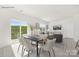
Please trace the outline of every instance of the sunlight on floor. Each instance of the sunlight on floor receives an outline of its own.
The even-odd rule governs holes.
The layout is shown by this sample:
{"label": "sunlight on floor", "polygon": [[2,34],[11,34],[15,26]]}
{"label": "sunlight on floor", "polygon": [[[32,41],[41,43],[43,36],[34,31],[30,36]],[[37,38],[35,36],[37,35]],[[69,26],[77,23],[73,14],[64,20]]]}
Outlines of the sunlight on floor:
{"label": "sunlight on floor", "polygon": [[[22,50],[21,48],[23,47],[21,45],[18,52],[19,42],[16,40],[13,41],[12,47],[15,57],[21,57],[21,50]],[[26,51],[24,55],[27,55],[27,52]],[[16,41],[15,43],[14,41]],[[16,42],[17,42],[17,43]]]}
{"label": "sunlight on floor", "polygon": [[[62,44],[56,43],[55,44],[53,40],[53,45],[51,42],[50,45],[52,44],[56,57],[66,57],[75,56],[73,57],[79,56],[79,55],[76,55],[76,53],[72,48],[73,44],[74,45],[72,40],[67,39],[63,39],[63,43]],[[21,57],[21,51],[22,45],[20,48],[18,52],[19,42],[16,38],[16,40],[13,40],[12,48],[14,53],[15,57]],[[49,57],[48,53],[42,50],[40,54],[40,57]],[[36,49],[37,48],[33,49],[33,53],[30,54],[30,57],[36,57]],[[24,55],[24,57],[28,57],[26,56],[27,54],[27,52],[25,52]],[[53,51],[51,54],[52,57],[55,57],[53,55]],[[72,45],[69,44],[72,43]],[[69,47],[69,45],[70,45],[70,46]],[[39,47],[40,49],[40,46]],[[70,52],[70,50],[71,50],[71,51]]]}
{"label": "sunlight on floor", "polygon": [[[18,49],[19,43],[15,44],[13,44],[12,47],[13,51],[15,55],[15,57],[21,57],[21,52],[22,48],[21,50],[22,46],[20,48],[18,52]],[[24,55],[27,55],[27,52],[25,52]]]}

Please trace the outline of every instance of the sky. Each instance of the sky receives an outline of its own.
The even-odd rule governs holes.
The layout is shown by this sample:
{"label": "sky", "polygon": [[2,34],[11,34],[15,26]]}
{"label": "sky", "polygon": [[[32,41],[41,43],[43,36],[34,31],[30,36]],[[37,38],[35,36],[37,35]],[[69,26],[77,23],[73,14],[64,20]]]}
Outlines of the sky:
{"label": "sky", "polygon": [[11,19],[10,24],[16,26],[20,26],[18,25],[25,26],[27,25],[27,22],[19,21],[21,20]]}

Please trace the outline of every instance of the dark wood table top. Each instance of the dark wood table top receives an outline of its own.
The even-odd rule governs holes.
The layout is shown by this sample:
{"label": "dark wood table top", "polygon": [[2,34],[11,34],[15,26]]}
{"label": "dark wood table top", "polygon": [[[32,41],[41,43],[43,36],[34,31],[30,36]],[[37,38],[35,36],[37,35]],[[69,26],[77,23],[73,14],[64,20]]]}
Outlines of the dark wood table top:
{"label": "dark wood table top", "polygon": [[29,35],[25,34],[24,33],[23,38],[32,40],[33,41],[40,41],[40,39],[41,41],[40,36],[36,35]]}

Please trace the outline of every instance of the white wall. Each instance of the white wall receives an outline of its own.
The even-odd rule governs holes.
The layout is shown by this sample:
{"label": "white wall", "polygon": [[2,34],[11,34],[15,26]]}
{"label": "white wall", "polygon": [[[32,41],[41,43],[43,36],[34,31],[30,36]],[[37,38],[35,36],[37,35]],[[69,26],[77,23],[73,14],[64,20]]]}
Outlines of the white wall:
{"label": "white wall", "polygon": [[[1,47],[11,44],[11,33],[10,29],[11,31],[10,25],[10,21],[11,19],[15,19],[24,21],[33,25],[37,22],[42,23],[42,20],[38,20],[37,18],[28,16],[26,15],[24,15],[11,9],[1,8],[0,9],[0,47]],[[43,23],[44,23],[44,22],[43,21]]]}
{"label": "white wall", "polygon": [[[6,45],[10,44],[10,28],[9,21],[12,15],[11,14],[9,11],[2,9],[0,9],[0,47],[2,47]],[[7,12],[7,13],[6,14],[6,12]]]}
{"label": "white wall", "polygon": [[51,26],[57,25],[61,25],[62,27],[62,31],[64,39],[65,38],[74,38],[74,25],[73,27],[74,24],[72,19],[65,19],[63,20],[55,20],[50,23]]}
{"label": "white wall", "polygon": [[72,38],[76,41],[79,40],[79,15],[77,15],[73,16],[73,17],[61,20],[57,20],[51,21],[49,25],[52,31],[51,25],[52,26],[57,24],[62,25],[63,29],[63,34],[64,38]]}
{"label": "white wall", "polygon": [[75,40],[79,40],[79,15],[78,15],[74,17],[74,32]]}

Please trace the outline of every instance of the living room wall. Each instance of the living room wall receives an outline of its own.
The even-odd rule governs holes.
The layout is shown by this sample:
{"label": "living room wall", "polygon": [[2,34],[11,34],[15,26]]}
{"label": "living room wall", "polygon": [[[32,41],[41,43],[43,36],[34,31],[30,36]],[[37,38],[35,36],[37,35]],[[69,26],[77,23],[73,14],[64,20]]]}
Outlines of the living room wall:
{"label": "living room wall", "polygon": [[53,26],[52,27],[55,25],[61,25],[62,26],[62,30],[61,31],[63,34],[63,38],[74,38],[74,25],[73,20],[69,19],[65,19],[63,20],[55,20],[51,22],[49,26]]}

